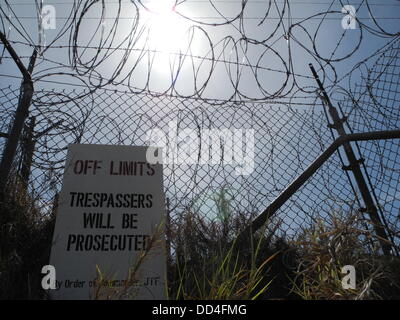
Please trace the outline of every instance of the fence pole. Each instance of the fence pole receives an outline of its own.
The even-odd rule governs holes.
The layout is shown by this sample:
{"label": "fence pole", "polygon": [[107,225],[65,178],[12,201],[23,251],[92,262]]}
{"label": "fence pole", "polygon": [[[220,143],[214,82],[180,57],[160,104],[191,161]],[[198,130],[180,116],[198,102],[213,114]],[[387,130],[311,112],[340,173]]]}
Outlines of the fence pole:
{"label": "fence pole", "polygon": [[166,246],[167,274],[167,281],[168,289],[170,289],[173,281],[172,256],[171,258],[171,219],[170,204],[170,200],[167,196],[166,201],[166,213],[165,230],[166,242]]}
{"label": "fence pole", "polygon": [[[360,163],[362,160],[357,160],[355,154],[349,141],[345,140],[343,144],[343,147],[350,165],[343,168],[343,169],[352,171],[361,195],[366,206],[365,210],[369,215],[371,221],[383,251],[385,255],[391,255],[391,245],[384,227],[378,214],[377,210],[360,167]],[[312,64],[308,64],[318,85],[328,108],[329,113],[333,121],[333,125],[329,125],[337,131],[340,137],[344,137],[347,135],[344,128],[343,123],[346,119],[341,119],[336,109],[332,104],[319,78],[319,77]]]}
{"label": "fence pole", "polygon": [[0,39],[8,51],[20,70],[23,76],[23,80],[21,85],[19,101],[18,103],[12,128],[7,140],[3,153],[0,165],[0,199],[3,198],[8,179],[15,156],[21,134],[25,121],[29,114],[29,108],[33,94],[33,84],[31,76],[35,63],[37,54],[36,47],[34,50],[29,63],[28,70],[24,67],[16,53],[9,43],[4,34],[0,32]]}
{"label": "fence pole", "polygon": [[378,140],[385,139],[400,139],[400,130],[394,130],[392,131],[377,131],[373,132],[349,134],[339,137],[322,153],[289,185],[280,193],[278,197],[273,200],[265,210],[244,229],[240,233],[236,238],[234,244],[235,248],[240,248],[242,243],[247,243],[253,233],[260,229],[267,221],[270,218],[277,212],[286,201],[306,183],[311,176],[324,164],[336,150],[346,142],[353,141]]}
{"label": "fence pole", "polygon": [[27,133],[24,142],[24,152],[22,160],[21,172],[21,176],[23,187],[26,191],[28,186],[32,163],[35,144],[34,137],[35,117],[31,117],[30,120],[29,126],[27,128]]}

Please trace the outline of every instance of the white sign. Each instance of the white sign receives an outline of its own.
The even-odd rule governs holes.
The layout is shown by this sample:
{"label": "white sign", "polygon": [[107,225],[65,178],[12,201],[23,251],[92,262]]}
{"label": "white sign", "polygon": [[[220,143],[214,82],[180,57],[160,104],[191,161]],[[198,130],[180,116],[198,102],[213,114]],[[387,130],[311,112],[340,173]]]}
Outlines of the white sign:
{"label": "white sign", "polygon": [[165,299],[166,260],[164,230],[165,205],[163,191],[162,164],[150,164],[146,162],[146,147],[95,145],[74,144],[69,146],[62,189],[60,195],[50,261],[56,272],[56,289],[50,291],[52,299]]}

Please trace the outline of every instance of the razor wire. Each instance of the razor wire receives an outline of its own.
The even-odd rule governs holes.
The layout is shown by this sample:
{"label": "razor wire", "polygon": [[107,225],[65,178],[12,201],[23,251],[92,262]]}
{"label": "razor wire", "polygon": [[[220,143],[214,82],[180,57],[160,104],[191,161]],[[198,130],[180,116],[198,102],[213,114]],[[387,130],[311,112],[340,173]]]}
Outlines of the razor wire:
{"label": "razor wire", "polygon": [[[185,129],[192,129],[199,137],[204,130],[254,130],[254,168],[248,175],[237,175],[237,164],[220,162],[212,164],[165,164],[164,169],[164,189],[169,202],[168,209],[172,219],[177,222],[182,214],[193,212],[209,220],[222,219],[215,199],[223,192],[229,200],[229,213],[243,215],[249,221],[260,212],[333,141],[310,73],[299,63],[312,62],[319,66],[323,81],[347,118],[348,129],[355,132],[399,129],[398,73],[399,32],[386,27],[385,20],[375,15],[368,0],[360,2],[355,9],[368,13],[369,19],[355,17],[358,26],[352,48],[343,50],[346,37],[350,37],[348,29],[341,29],[332,50],[326,51],[320,42],[329,23],[343,20],[343,1],[330,1],[324,8],[303,17],[293,15],[293,2],[272,0],[261,3],[255,17],[249,0],[236,1],[227,12],[222,1],[202,1],[213,14],[204,18],[188,12],[196,1],[173,1],[173,16],[184,21],[186,34],[180,48],[164,52],[156,47],[152,41],[151,23],[146,20],[146,12],[152,12],[146,1],[73,1],[73,6],[58,18],[65,22],[52,41],[47,44],[34,41],[23,22],[37,17],[17,15],[14,10],[17,5],[7,0],[1,10],[1,26],[4,33],[15,36],[9,42],[22,49],[40,48],[41,56],[32,76],[37,88],[29,114],[36,119],[33,159],[29,184],[30,193],[37,204],[45,211],[52,207],[60,188],[67,147],[69,143],[90,143],[124,145],[147,145],[145,137],[152,129],[173,130],[169,144]],[[336,211],[349,210],[357,206],[358,195],[342,168],[341,153],[336,153],[285,204],[273,218],[279,234],[290,236],[317,219],[326,219]],[[398,192],[399,170],[397,140],[354,142],[360,157],[365,159],[364,168],[377,204],[392,234],[398,240],[400,202]],[[1,111],[1,132],[7,133],[18,101],[18,89],[4,86],[0,91]],[[367,35],[387,39],[384,47],[358,62],[345,74],[336,70],[339,63],[354,60]],[[223,73],[225,96],[218,100],[208,97],[217,75]],[[165,81],[161,87],[153,87],[158,62],[166,54],[166,75],[160,77]],[[20,145],[14,166],[13,182],[17,179],[24,150]],[[57,85],[73,84],[77,90],[46,89],[42,84]],[[196,38],[202,42],[201,49],[195,49]],[[255,91],[247,90],[246,83],[251,83]],[[1,149],[5,140],[1,138]]]}
{"label": "razor wire", "polygon": [[[36,48],[40,54],[40,61],[33,75],[33,81],[40,83],[69,84],[86,87],[88,92],[114,84],[123,87],[123,91],[160,95],[167,94],[179,97],[209,99],[213,87],[221,78],[225,83],[223,101],[249,100],[254,101],[292,97],[294,92],[311,93],[314,89],[308,70],[298,64],[300,56],[319,66],[324,81],[337,85],[343,77],[336,69],[338,63],[352,59],[364,43],[369,41],[368,35],[378,38],[397,38],[400,33],[387,25],[387,21],[399,19],[395,16],[384,17],[377,16],[374,9],[380,4],[364,0],[354,5],[354,17],[342,10],[348,6],[342,1],[332,1],[324,3],[309,2],[311,10],[300,10],[302,3],[284,0],[254,1],[243,0],[239,1],[171,0],[163,7],[173,19],[181,23],[177,29],[182,29],[178,44],[173,48],[156,46],[153,39],[160,41],[155,34],[154,20],[162,18],[156,4],[151,1],[129,0],[55,2],[63,11],[57,16],[60,26],[52,39],[45,43],[41,23],[42,15],[39,10],[44,3],[35,0],[37,15],[18,14],[20,8],[27,7],[28,3],[20,3],[4,0],[5,4],[0,10],[2,32],[10,35],[10,42],[22,50]],[[329,49],[319,43],[328,35],[327,28],[335,30],[334,34],[336,45]],[[341,23],[347,18],[357,23],[357,30],[342,28]],[[31,28],[28,33],[27,24],[36,21],[39,27],[36,33]],[[160,75],[156,70],[161,66],[166,74]],[[397,3],[388,3],[383,5],[397,7]],[[172,20],[167,20],[164,27],[168,28]],[[172,29],[168,37],[178,31]],[[253,87],[249,91],[248,82]]]}
{"label": "razor wire", "polygon": [[[316,158],[333,141],[326,117],[317,95],[312,107],[294,103],[289,104],[273,100],[265,102],[242,102],[212,103],[199,99],[185,99],[166,95],[156,97],[146,94],[135,94],[107,89],[101,89],[88,94],[78,91],[36,91],[31,112],[36,119],[35,134],[52,128],[35,141],[35,150],[30,183],[31,194],[36,195],[38,202],[44,208],[52,207],[53,200],[60,188],[67,146],[71,143],[88,143],[122,145],[149,145],[148,134],[155,129],[163,131],[168,138],[167,145],[183,143],[178,138],[182,131],[192,129],[199,137],[204,130],[238,129],[254,131],[254,162],[249,174],[237,174],[236,168],[242,163],[225,163],[222,158],[216,163],[200,164],[198,151],[193,153],[194,161],[190,163],[164,163],[164,187],[172,220],[177,219],[184,213],[195,213],[211,221],[224,219],[218,213],[217,195],[224,191],[229,204],[228,215],[244,215],[248,221],[256,216]],[[399,116],[397,84],[389,79],[399,70],[398,42],[394,42],[391,47],[375,56],[366,77],[359,83],[355,83],[350,95],[339,90],[337,102],[346,118],[349,132],[362,132],[397,129],[399,125]],[[278,234],[291,236],[317,219],[327,219],[334,213],[354,209],[357,205],[357,193],[343,168],[343,160],[338,151],[285,204],[273,218]],[[400,169],[398,161],[400,143],[396,140],[358,142],[356,145],[359,155],[365,159],[365,171],[369,176],[371,191],[375,193],[377,205],[383,213],[392,235],[398,238],[400,202],[398,198],[398,185]],[[7,114],[18,98],[18,91],[9,87],[1,90],[3,123],[13,120]],[[382,111],[381,104],[390,100],[392,104]],[[389,90],[384,89],[389,81]],[[221,152],[224,147],[221,139]]]}

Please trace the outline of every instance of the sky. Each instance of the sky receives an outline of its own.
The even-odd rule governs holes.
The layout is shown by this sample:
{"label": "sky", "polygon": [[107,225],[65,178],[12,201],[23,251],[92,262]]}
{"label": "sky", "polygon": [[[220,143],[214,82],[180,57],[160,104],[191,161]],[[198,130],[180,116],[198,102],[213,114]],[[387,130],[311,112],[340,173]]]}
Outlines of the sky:
{"label": "sky", "polygon": [[[290,1],[290,6],[284,1],[262,1],[218,0],[211,3],[206,0],[180,1],[174,8],[175,1],[170,0],[137,2],[112,0],[95,2],[85,10],[86,1],[57,0],[43,1],[43,6],[50,5],[55,9],[55,29],[46,29],[43,36],[39,37],[34,1],[2,1],[3,31],[14,41],[13,45],[20,56],[30,56],[33,44],[38,45],[40,37],[50,46],[38,60],[33,76],[38,79],[38,87],[57,86],[56,82],[68,83],[77,85],[106,83],[111,78],[115,84],[127,85],[134,92],[143,91],[164,92],[176,95],[223,99],[263,99],[289,96],[296,89],[314,85],[307,63],[321,64],[329,77],[328,85],[335,81],[331,66],[324,64],[322,59],[330,60],[340,80],[357,63],[387,43],[388,38],[372,34],[382,29],[392,33],[398,32],[400,9],[399,1],[368,1],[371,11],[380,23],[377,27],[371,18],[365,1],[350,2],[357,9],[356,16],[362,27],[357,22],[355,29],[342,29],[342,19],[346,16],[340,11],[347,2],[322,0],[306,1]],[[1,69],[3,74],[19,76],[19,72],[11,60],[3,57]],[[74,38],[79,48],[74,52],[69,46]],[[75,25],[64,33],[64,26],[74,20]],[[97,49],[110,46],[116,50],[102,50],[97,56]],[[44,20],[48,18],[52,12],[44,10]],[[76,80],[76,73],[81,74],[80,80]],[[4,16],[10,16],[11,25]],[[73,20],[73,12],[78,12],[77,16]],[[241,14],[241,19],[232,19]],[[119,15],[118,25],[114,24]],[[77,10],[73,10],[72,2]]]}
{"label": "sky", "polygon": [[[214,188],[225,184],[224,178],[229,177],[230,187],[241,206],[254,205],[257,212],[270,201],[304,168],[300,164],[309,162],[327,145],[319,145],[317,137],[309,137],[308,130],[325,126],[324,119],[312,113],[322,110],[320,101],[315,96],[316,83],[307,64],[313,63],[328,92],[336,102],[347,97],[343,90],[354,91],[365,76],[366,67],[372,67],[376,60],[375,52],[398,40],[400,12],[400,2],[396,0],[352,1],[302,0],[287,1],[231,0],[145,1],[133,3],[127,0],[87,1],[55,0],[42,1],[43,6],[50,5],[55,8],[55,27],[39,32],[35,1],[0,0],[2,21],[1,28],[26,66],[34,46],[43,45],[33,73],[35,90],[66,90],[102,87],[137,93],[166,94],[182,98],[215,99],[222,101],[258,101],[269,104],[267,108],[259,108],[251,113],[227,108],[223,113],[219,107],[210,108],[209,113],[220,127],[232,126],[256,129],[256,149],[264,151],[255,157],[256,167],[265,170],[262,175],[257,170],[248,178],[232,178],[231,172],[234,168],[223,168],[224,174],[219,171],[208,171],[202,184],[213,192]],[[9,86],[19,88],[21,76],[10,56],[2,49],[0,69],[0,89]],[[165,129],[169,120],[176,119],[178,113],[167,107],[162,108],[155,102],[150,109],[156,109],[159,128]],[[354,28],[344,29],[342,23],[346,16],[341,9],[349,4],[355,7],[357,20]],[[302,112],[303,118],[312,117],[309,125],[302,128],[288,109],[278,110],[278,102]],[[186,192],[204,188],[186,182],[183,178],[176,183],[167,178],[169,185]],[[253,199],[239,196],[235,190],[243,190],[245,185],[252,192],[257,192],[255,204]],[[98,106],[96,112],[110,114],[113,107],[99,101],[94,101]],[[311,190],[300,196],[300,202],[307,200],[310,207],[316,194]],[[174,174],[189,178],[196,168],[181,168]],[[214,211],[209,190],[199,197],[205,199],[207,207]],[[123,113],[128,118],[135,114],[135,108],[126,108]],[[291,136],[289,126],[304,133]],[[43,18],[48,22],[52,11],[44,11]],[[95,141],[105,143],[110,136],[102,136]],[[397,185],[392,185],[389,192],[393,198]],[[363,131],[366,127],[365,122],[356,129]],[[279,156],[264,159],[273,152]],[[392,159],[397,155],[392,152],[386,155]],[[89,141],[91,133],[87,130],[86,137]],[[169,177],[171,168],[164,173]],[[362,67],[354,68],[364,61]],[[136,122],[130,130],[135,131]],[[395,119],[394,128],[399,125]]]}

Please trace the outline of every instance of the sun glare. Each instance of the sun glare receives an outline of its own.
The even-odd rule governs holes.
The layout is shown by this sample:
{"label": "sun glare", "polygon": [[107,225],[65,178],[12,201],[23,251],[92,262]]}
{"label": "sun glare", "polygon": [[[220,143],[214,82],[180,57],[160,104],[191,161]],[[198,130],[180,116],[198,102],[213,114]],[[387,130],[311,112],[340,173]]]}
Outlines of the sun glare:
{"label": "sun glare", "polygon": [[176,55],[180,50],[184,50],[188,43],[188,37],[187,33],[189,24],[181,17],[175,13],[173,5],[174,1],[152,1],[153,5],[148,7],[149,11],[147,12],[148,18],[146,19],[149,30],[148,48],[156,52],[155,64],[157,65],[156,69],[160,71],[170,71],[170,62],[176,58]]}
{"label": "sun glare", "polygon": [[178,51],[182,44],[184,40],[183,38],[186,30],[184,24],[181,22],[179,20],[173,12],[163,12],[165,13],[154,15],[150,22],[150,44],[153,48],[163,52],[169,53],[171,52]]}

